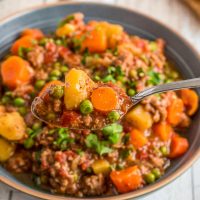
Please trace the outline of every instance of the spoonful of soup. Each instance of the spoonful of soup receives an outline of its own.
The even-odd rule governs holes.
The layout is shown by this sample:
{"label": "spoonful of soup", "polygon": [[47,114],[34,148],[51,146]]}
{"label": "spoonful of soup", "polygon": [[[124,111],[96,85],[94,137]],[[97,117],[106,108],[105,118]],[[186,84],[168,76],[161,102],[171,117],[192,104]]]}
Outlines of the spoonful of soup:
{"label": "spoonful of soup", "polygon": [[171,90],[177,90],[185,88],[193,88],[200,87],[200,78],[198,78],[181,81],[155,86],[147,89],[139,93],[132,97],[127,96],[123,89],[111,83],[94,83],[84,71],[76,69],[72,69],[65,75],[65,83],[56,80],[48,83],[34,100],[31,105],[32,112],[37,118],[46,123],[59,127],[67,127],[71,129],[100,129],[105,126],[114,122],[120,121],[127,112],[136,104],[146,97],[156,93],[159,93]]}

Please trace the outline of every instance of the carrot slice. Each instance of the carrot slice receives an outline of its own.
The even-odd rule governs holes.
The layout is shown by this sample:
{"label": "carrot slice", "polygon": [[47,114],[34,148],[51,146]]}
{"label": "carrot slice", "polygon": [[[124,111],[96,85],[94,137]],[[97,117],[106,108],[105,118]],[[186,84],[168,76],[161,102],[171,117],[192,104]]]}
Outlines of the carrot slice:
{"label": "carrot slice", "polygon": [[2,63],[1,69],[1,73],[3,81],[3,83],[12,89],[16,88],[19,85],[24,84],[30,82],[30,81],[32,77],[32,72],[28,62],[17,56],[12,56],[10,57]]}
{"label": "carrot slice", "polygon": [[138,168],[139,167],[135,165],[135,166],[130,167],[123,170],[117,171],[112,171],[110,175],[110,177],[114,185],[116,186],[117,190],[121,193],[125,193],[138,188],[142,185],[142,177]]}
{"label": "carrot slice", "polygon": [[181,117],[183,113],[184,109],[184,105],[182,100],[178,98],[177,99],[173,99],[170,105],[169,107],[168,105],[167,112],[168,112],[167,119],[168,123],[170,123],[170,124],[175,126],[179,124],[181,121]]}
{"label": "carrot slice", "polygon": [[138,148],[142,147],[147,144],[148,140],[147,139],[143,134],[143,133],[136,129],[135,129],[131,131],[130,134],[130,144],[131,144],[136,148]]}
{"label": "carrot slice", "polygon": [[188,150],[189,146],[188,140],[187,139],[180,136],[176,134],[175,133],[172,137],[172,139],[170,147],[170,152],[169,157],[172,158],[176,158],[182,155]]}
{"label": "carrot slice", "polygon": [[108,87],[100,87],[92,91],[91,99],[92,103],[95,109],[104,112],[108,112],[113,110],[117,108],[117,103],[118,101],[117,94],[112,88]]}
{"label": "carrot slice", "polygon": [[172,134],[172,127],[166,122],[162,122],[155,124],[153,127],[153,133],[157,136],[163,141],[167,141],[171,138]]}
{"label": "carrot slice", "polygon": [[89,52],[93,53],[97,52],[96,53],[104,52],[107,48],[107,42],[106,31],[103,29],[99,27],[100,28],[96,28],[90,32],[83,42],[82,47],[84,49],[88,49],[89,51]]}
{"label": "carrot slice", "polygon": [[23,36],[31,36],[31,37],[36,39],[40,39],[44,37],[44,35],[42,31],[38,29],[32,29],[26,28],[28,29],[23,30],[21,34]]}
{"label": "carrot slice", "polygon": [[181,99],[182,99],[184,104],[186,107],[187,114],[190,116],[194,114],[197,111],[199,103],[199,98],[197,94],[194,90],[188,89],[183,89],[185,90],[181,90]]}
{"label": "carrot slice", "polygon": [[14,54],[18,54],[18,51],[20,47],[28,48],[32,48],[34,43],[33,44],[34,38],[30,36],[25,36],[19,39],[14,42],[11,48],[11,52]]}

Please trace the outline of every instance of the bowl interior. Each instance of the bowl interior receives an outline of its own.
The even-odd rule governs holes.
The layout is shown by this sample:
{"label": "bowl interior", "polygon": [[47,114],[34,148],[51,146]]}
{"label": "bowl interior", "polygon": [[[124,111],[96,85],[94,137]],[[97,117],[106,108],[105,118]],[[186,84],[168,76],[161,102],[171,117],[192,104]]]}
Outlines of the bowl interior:
{"label": "bowl interior", "polygon": [[[161,37],[167,42],[166,53],[167,57],[173,62],[184,78],[200,77],[199,62],[199,58],[187,43],[173,32],[164,26],[153,20],[135,12],[117,7],[101,4],[87,3],[72,3],[70,4],[63,4],[52,6],[44,7],[27,11],[16,16],[10,18],[0,24],[0,42],[1,46],[0,51],[0,59],[7,53],[10,46],[14,40],[18,37],[20,32],[25,28],[29,27],[30,28],[35,27],[40,28],[46,33],[54,31],[59,20],[71,13],[76,12],[82,12],[86,16],[86,20],[105,20],[114,23],[121,24],[129,34],[133,34],[152,40]],[[189,151],[182,157],[173,161],[171,167],[167,170],[165,175],[153,185],[161,186],[168,177],[173,175],[184,164],[190,160],[199,150],[200,145],[198,141],[200,141],[200,134],[197,133],[200,131],[200,110],[195,116],[192,124],[186,134],[191,145]],[[0,166],[0,174],[18,184],[34,189],[39,190],[30,182],[30,176],[25,175],[15,176],[12,175],[2,168]],[[145,189],[153,186],[148,186],[139,191],[133,192],[132,191],[131,196],[139,195],[145,193]],[[47,193],[49,191],[42,191]]]}

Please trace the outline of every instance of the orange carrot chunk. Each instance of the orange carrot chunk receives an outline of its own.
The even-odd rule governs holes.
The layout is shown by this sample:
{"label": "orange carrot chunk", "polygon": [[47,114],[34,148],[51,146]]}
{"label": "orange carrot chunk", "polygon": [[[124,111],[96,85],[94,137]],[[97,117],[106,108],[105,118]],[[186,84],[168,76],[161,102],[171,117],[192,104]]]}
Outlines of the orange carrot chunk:
{"label": "orange carrot chunk", "polygon": [[136,129],[133,129],[130,133],[130,144],[131,144],[136,148],[138,148],[142,147],[147,144],[148,140],[147,139],[143,134],[143,133]]}
{"label": "orange carrot chunk", "polygon": [[181,117],[183,113],[184,109],[184,105],[182,100],[178,98],[177,99],[173,99],[171,103],[168,107],[167,110],[168,114],[167,115],[167,119],[168,123],[174,126],[178,125],[181,121]]}
{"label": "orange carrot chunk", "polygon": [[104,29],[100,28],[96,28],[88,34],[83,42],[82,47],[84,49],[88,49],[89,51],[89,52],[93,53],[97,52],[96,53],[104,52],[107,48],[107,42],[106,33]]}
{"label": "orange carrot chunk", "polygon": [[10,88],[13,89],[22,84],[29,83],[32,77],[32,71],[28,63],[28,62],[17,56],[12,56],[10,57],[2,63],[1,69],[1,73],[3,81],[4,84]]}
{"label": "orange carrot chunk", "polygon": [[171,138],[172,132],[172,127],[166,122],[160,122],[156,124],[153,127],[153,131],[154,135],[158,137],[163,141],[167,141]]}
{"label": "orange carrot chunk", "polygon": [[183,89],[185,90],[181,90],[181,99],[182,99],[184,104],[186,107],[187,114],[190,116],[194,114],[197,111],[199,103],[199,98],[197,94],[194,90],[188,89]]}
{"label": "orange carrot chunk", "polygon": [[40,39],[44,37],[44,35],[42,31],[38,29],[32,29],[26,28],[28,29],[23,30],[21,34],[23,36],[31,36],[31,37],[36,39]]}
{"label": "orange carrot chunk", "polygon": [[11,52],[14,54],[18,54],[19,49],[20,47],[27,48],[32,48],[34,44],[34,38],[30,36],[25,36],[19,39],[14,42],[11,48]]}
{"label": "orange carrot chunk", "polygon": [[128,168],[127,168],[123,170],[117,171],[112,171],[110,175],[110,177],[113,183],[117,189],[120,193],[125,193],[136,189],[140,187],[142,183],[142,177],[139,170],[137,166],[133,166]]}
{"label": "orange carrot chunk", "polygon": [[113,110],[117,108],[117,104],[118,100],[117,94],[112,88],[108,87],[100,87],[94,90],[93,91],[91,97],[91,101],[95,109],[104,112],[108,112]]}
{"label": "orange carrot chunk", "polygon": [[172,158],[176,158],[182,155],[188,150],[189,146],[188,140],[187,139],[180,136],[176,134],[174,134],[172,138],[171,144],[170,147],[170,152],[169,157]]}

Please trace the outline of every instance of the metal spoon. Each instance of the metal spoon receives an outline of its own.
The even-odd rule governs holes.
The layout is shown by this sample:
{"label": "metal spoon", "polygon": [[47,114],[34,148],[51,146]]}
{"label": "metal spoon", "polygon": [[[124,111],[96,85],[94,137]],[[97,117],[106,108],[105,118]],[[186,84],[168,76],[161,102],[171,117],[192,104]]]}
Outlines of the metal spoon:
{"label": "metal spoon", "polygon": [[[131,97],[131,99],[132,103],[127,112],[130,110],[137,104],[145,98],[151,95],[168,91],[173,91],[188,88],[196,88],[200,87],[200,78],[195,78],[191,79],[185,80],[159,85],[152,87],[146,89],[138,93],[135,96]],[[38,97],[36,97],[32,103],[31,108],[31,110],[34,116],[45,123],[54,125],[58,127],[62,127],[63,126],[58,123],[56,123],[56,120],[58,120],[58,118],[56,118],[55,122],[49,122],[41,117],[36,111],[36,106],[37,106],[43,103],[44,106],[45,104],[45,103],[42,98]],[[95,127],[87,127],[83,124],[82,126],[72,127],[68,127],[66,128],[75,129],[90,129],[94,130],[95,129],[99,129],[103,127],[93,128]],[[123,117],[125,115],[121,115],[121,119],[120,117],[119,122]]]}
{"label": "metal spoon", "polygon": [[138,93],[134,96],[132,98],[133,105],[132,106],[130,109],[137,104],[142,100],[147,97],[154,94],[158,93],[162,93],[168,91],[173,91],[182,89],[191,88],[196,88],[200,87],[200,78],[195,78],[191,79],[179,81],[169,83],[155,86],[153,87],[148,88]]}

